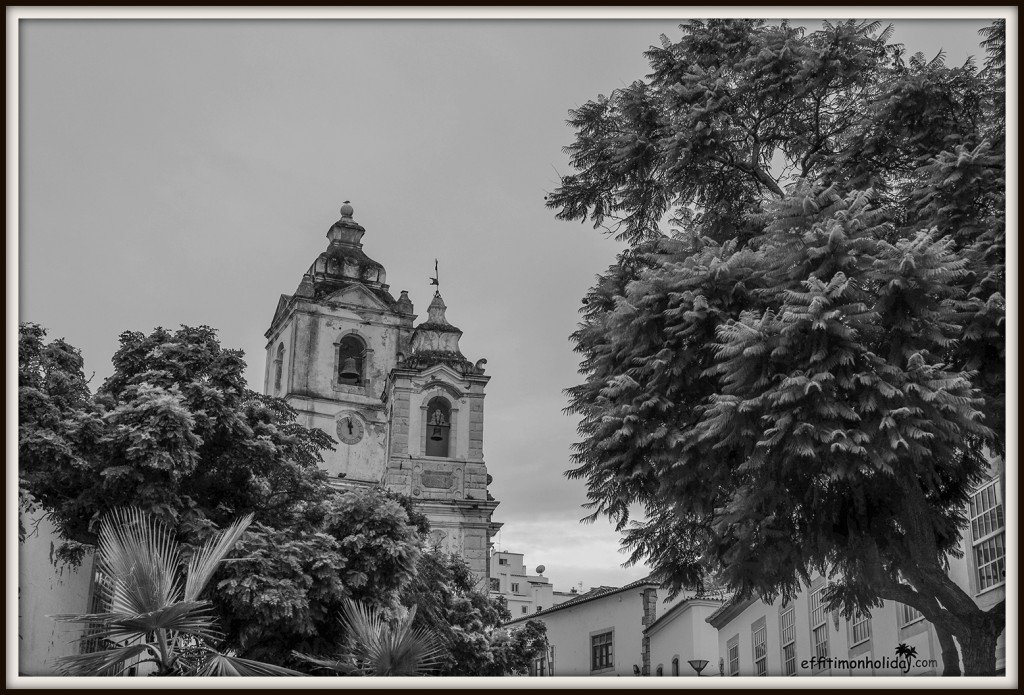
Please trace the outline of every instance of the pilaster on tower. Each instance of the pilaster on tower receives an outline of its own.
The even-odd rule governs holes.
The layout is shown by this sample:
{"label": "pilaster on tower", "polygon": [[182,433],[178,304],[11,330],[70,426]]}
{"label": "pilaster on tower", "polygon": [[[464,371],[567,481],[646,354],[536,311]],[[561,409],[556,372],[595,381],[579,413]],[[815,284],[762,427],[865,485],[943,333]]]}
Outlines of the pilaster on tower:
{"label": "pilaster on tower", "polygon": [[392,426],[386,484],[389,488],[409,495],[430,521],[434,543],[438,548],[463,555],[483,585],[489,573],[488,552],[490,537],[501,527],[490,520],[497,503],[487,492],[489,478],[483,458],[484,389],[490,377],[484,374],[485,359],[472,363],[460,352],[459,343],[462,331],[448,322],[444,300],[438,290],[429,305],[427,320],[414,328],[408,355],[401,355],[389,378],[386,395]]}

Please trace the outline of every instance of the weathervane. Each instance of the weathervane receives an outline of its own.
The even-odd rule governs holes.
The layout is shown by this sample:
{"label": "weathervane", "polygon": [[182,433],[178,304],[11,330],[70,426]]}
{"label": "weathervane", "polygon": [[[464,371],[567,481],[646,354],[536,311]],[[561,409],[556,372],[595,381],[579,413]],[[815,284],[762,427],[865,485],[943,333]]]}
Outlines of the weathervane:
{"label": "weathervane", "polygon": [[431,285],[435,285],[438,286],[438,292],[439,290],[439,282],[438,265],[438,261],[435,257],[435,276],[429,279]]}

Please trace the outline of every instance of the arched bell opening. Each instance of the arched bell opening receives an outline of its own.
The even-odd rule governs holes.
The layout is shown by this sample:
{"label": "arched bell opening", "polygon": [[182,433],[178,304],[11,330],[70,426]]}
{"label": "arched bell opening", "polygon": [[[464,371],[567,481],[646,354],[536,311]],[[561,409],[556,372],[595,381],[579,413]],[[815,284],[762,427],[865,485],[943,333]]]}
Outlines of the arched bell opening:
{"label": "arched bell opening", "polygon": [[354,386],[364,385],[365,377],[364,371],[366,347],[362,340],[353,335],[347,335],[340,341],[338,351],[338,369],[337,380],[339,384]]}
{"label": "arched bell opening", "polygon": [[424,449],[425,455],[439,457],[448,457],[450,440],[451,424],[451,406],[445,398],[437,396],[428,401],[427,411],[426,438]]}

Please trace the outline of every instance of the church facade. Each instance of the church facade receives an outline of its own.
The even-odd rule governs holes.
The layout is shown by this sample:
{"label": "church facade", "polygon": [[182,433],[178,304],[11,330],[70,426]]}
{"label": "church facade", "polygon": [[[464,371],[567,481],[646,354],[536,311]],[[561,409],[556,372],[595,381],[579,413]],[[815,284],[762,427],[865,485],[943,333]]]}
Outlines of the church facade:
{"label": "church facade", "polygon": [[430,521],[434,547],[464,556],[482,586],[487,586],[489,539],[501,525],[490,520],[498,503],[487,493],[489,478],[483,456],[484,391],[489,378],[484,373],[484,358],[471,363],[459,350],[461,330],[449,323],[440,291],[434,293],[425,321],[418,323],[412,302],[404,289],[396,300],[389,291],[384,267],[363,252],[362,238],[366,230],[353,219],[353,207],[347,203],[341,207],[341,217],[328,231],[329,245],[306,271],[293,295],[281,295],[267,337],[265,393],[285,399],[299,414],[299,423],[328,432],[338,443],[334,451],[324,451],[324,467],[336,487],[380,486],[409,496]]}

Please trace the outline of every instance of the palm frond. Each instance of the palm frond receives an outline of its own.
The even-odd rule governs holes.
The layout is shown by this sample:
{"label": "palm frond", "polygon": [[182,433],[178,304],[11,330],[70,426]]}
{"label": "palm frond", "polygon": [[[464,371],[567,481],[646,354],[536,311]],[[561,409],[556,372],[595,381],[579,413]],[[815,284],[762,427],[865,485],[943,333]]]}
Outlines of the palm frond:
{"label": "palm frond", "polygon": [[[102,620],[88,621],[94,623],[99,623],[99,631],[89,633],[92,638],[106,639],[115,642],[122,642],[133,639],[145,639],[147,635],[161,629],[178,633],[182,635],[190,635],[210,641],[219,639],[223,636],[214,628],[215,620],[211,613],[211,605],[206,602],[180,602],[152,612],[140,615],[106,614]],[[76,622],[86,622],[79,618]]]}
{"label": "palm frond", "polygon": [[351,659],[339,658],[324,658],[316,657],[293,650],[292,654],[296,657],[313,665],[319,669],[329,670],[338,675],[355,675],[358,671],[358,667]]}
{"label": "palm frond", "polygon": [[188,566],[188,571],[184,589],[184,601],[195,601],[212,576],[218,565],[228,554],[251,523],[254,515],[250,513],[236,521],[218,536],[210,539],[190,560]]}
{"label": "palm frond", "polygon": [[223,676],[248,677],[284,676],[305,676],[306,674],[279,666],[233,656],[217,653],[212,653],[209,658],[198,671],[195,675],[216,677]]}
{"label": "palm frond", "polygon": [[56,662],[58,670],[65,675],[72,676],[115,676],[135,665],[138,658],[146,654],[156,655],[156,650],[147,644],[138,644],[109,650],[72,655],[59,658]]}
{"label": "palm frond", "polygon": [[177,600],[180,593],[179,552],[173,534],[158,520],[135,507],[113,509],[101,520],[98,547],[99,571],[105,577],[100,587],[113,613],[142,614],[157,610]]}
{"label": "palm frond", "polygon": [[349,598],[343,608],[344,621],[349,630],[349,653],[341,658],[350,657],[364,675],[385,676],[410,676],[423,675],[436,667],[445,650],[435,637],[422,629],[413,628],[416,611],[414,606],[406,616],[393,624],[387,623],[379,613]]}

